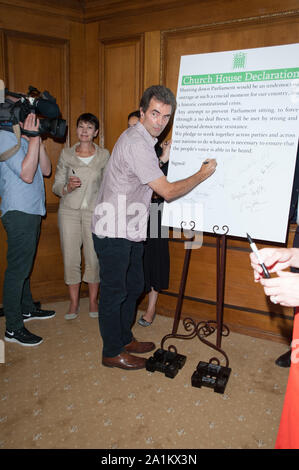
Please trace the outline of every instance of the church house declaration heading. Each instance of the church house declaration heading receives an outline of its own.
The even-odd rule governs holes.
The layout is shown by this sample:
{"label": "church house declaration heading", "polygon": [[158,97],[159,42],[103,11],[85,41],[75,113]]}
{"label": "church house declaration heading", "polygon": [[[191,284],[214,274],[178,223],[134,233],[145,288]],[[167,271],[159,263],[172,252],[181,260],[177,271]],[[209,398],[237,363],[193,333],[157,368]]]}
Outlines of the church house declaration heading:
{"label": "church house declaration heading", "polygon": [[183,223],[185,228],[192,228],[196,231],[223,233],[228,229],[228,235],[246,237],[246,231],[255,239],[283,243],[286,239],[291,196],[297,152],[299,129],[299,43],[290,45],[184,56],[181,60],[177,94],[177,108],[174,121],[168,179],[173,181],[189,176],[197,171],[206,158],[217,158],[217,167],[215,173],[185,196],[170,203],[164,203],[162,225],[181,229]]}

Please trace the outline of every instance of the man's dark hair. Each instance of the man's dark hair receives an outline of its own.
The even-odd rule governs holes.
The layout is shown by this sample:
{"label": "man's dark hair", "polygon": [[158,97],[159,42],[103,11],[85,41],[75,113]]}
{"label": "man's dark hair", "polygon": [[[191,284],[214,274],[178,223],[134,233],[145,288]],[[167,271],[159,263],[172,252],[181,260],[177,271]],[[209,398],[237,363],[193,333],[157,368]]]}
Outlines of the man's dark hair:
{"label": "man's dark hair", "polygon": [[140,112],[141,111],[137,110],[132,112],[128,115],[128,122],[130,118],[133,117],[137,117],[139,120],[140,116]]}
{"label": "man's dark hair", "polygon": [[155,98],[156,100],[168,105],[171,105],[172,109],[172,114],[175,110],[176,106],[176,100],[174,95],[170,89],[164,86],[159,85],[155,85],[146,89],[144,92],[140,102],[140,107],[144,113],[147,111],[150,102],[152,98]]}
{"label": "man's dark hair", "polygon": [[95,130],[98,130],[99,128],[99,122],[98,118],[94,115],[90,113],[83,113],[78,117],[76,125],[78,127],[80,121],[87,123],[89,123],[94,124],[95,128]]}

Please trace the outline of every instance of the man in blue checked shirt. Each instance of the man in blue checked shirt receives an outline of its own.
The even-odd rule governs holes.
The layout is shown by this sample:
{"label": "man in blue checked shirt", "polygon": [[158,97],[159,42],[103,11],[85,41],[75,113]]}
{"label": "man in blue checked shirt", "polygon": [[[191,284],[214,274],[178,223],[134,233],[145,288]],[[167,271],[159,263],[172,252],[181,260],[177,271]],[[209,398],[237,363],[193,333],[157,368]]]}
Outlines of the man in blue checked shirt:
{"label": "man in blue checked shirt", "polygon": [[[45,319],[55,316],[55,312],[38,309],[33,301],[30,286],[30,276],[39,239],[41,218],[45,213],[45,194],[43,176],[48,176],[51,172],[51,163],[39,135],[32,137],[22,136],[19,148],[13,155],[7,158],[2,155],[17,144],[17,138],[14,132],[0,130],[0,155],[0,172],[1,220],[7,235],[7,268],[5,274],[3,288],[3,308],[6,321],[5,341],[14,342],[24,346],[36,346],[42,342],[42,338],[30,332],[25,328],[24,323],[32,319]],[[39,128],[39,121],[34,114],[29,114],[20,126],[31,132],[37,132]],[[10,100],[16,99],[9,96]]]}

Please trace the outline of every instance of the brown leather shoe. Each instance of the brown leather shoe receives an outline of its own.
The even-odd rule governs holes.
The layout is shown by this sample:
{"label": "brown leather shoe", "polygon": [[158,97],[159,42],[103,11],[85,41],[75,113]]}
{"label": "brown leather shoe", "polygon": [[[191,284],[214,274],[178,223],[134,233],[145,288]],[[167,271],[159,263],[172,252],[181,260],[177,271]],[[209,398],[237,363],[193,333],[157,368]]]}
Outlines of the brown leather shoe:
{"label": "brown leather shoe", "polygon": [[137,357],[128,353],[124,351],[115,357],[103,357],[102,360],[102,364],[107,367],[117,367],[123,369],[129,370],[133,370],[145,368],[145,365],[146,359],[144,358]]}
{"label": "brown leather shoe", "polygon": [[151,351],[155,349],[155,344],[152,342],[140,342],[133,338],[133,340],[128,345],[124,346],[124,348],[127,352],[132,353],[146,353]]}

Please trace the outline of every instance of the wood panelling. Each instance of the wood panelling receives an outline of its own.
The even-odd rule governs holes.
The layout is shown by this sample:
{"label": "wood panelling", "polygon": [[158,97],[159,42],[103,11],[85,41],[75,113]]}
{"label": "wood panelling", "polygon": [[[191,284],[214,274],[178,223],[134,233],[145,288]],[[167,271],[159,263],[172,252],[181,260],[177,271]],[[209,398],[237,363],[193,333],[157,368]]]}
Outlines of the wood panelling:
{"label": "wood panelling", "polygon": [[34,299],[40,299],[45,300],[50,299],[63,299],[68,297],[68,289],[64,282],[64,273],[62,256],[60,246],[59,233],[57,227],[57,212],[52,212],[48,211],[46,217],[43,218],[40,238],[33,270],[31,278],[31,286]]}
{"label": "wood panelling", "polygon": [[168,32],[166,31],[162,33],[162,72],[163,82],[176,93],[180,59],[182,55],[196,54],[223,51],[280,45],[299,42],[299,11],[297,15],[287,19],[283,17],[268,18],[263,20],[250,20],[239,24],[211,25]]}
{"label": "wood panelling", "polygon": [[140,96],[142,92],[143,48],[143,37],[138,37],[119,41],[115,41],[102,44],[102,73],[104,112],[105,147],[111,152],[115,143],[119,136],[127,127],[127,117],[130,112],[136,110],[139,106]]}
{"label": "wood panelling", "polygon": [[44,11],[35,11],[29,8],[14,5],[9,1],[4,4],[0,0],[0,28],[3,29],[28,33],[33,33],[39,35],[45,35],[49,37],[64,38],[69,38],[69,27],[71,23],[67,20],[65,16],[55,15],[54,13],[50,14]]}
{"label": "wood panelling", "polygon": [[130,34],[137,34],[142,32],[158,30],[162,31],[195,26],[217,24],[225,26],[228,23],[233,23],[237,26],[239,22],[245,19],[250,19],[263,20],[268,17],[273,18],[280,15],[288,17],[293,15],[299,9],[298,0],[286,0],[282,3],[281,0],[253,0],[245,3],[244,0],[203,0],[195,2],[187,3],[181,6],[179,1],[178,5],[164,10],[159,10],[145,11],[138,15],[119,17],[115,16],[106,20],[104,19],[100,21],[101,27],[99,36],[103,39],[110,39],[117,36],[120,37]]}
{"label": "wood panelling", "polygon": [[81,113],[86,112],[86,96],[87,92],[86,87],[86,66],[85,43],[85,29],[83,25],[79,23],[71,23],[70,28],[70,32],[72,40],[70,42],[70,55],[71,59],[69,63],[69,75],[68,88],[70,105],[69,124],[69,128],[70,132],[69,141],[71,145],[76,142],[76,120]]}
{"label": "wood panelling", "polygon": [[199,0],[147,0],[145,3],[144,0],[85,0],[84,5],[84,17],[85,21],[93,21],[113,18],[117,17],[138,16],[142,15],[146,12],[159,11],[168,10],[172,8],[183,7],[196,4]]}
{"label": "wood panelling", "polygon": [[[0,77],[4,78],[6,86],[13,91],[26,92],[30,84],[42,91],[47,90],[55,97],[60,108],[62,117],[67,120],[69,127],[66,141],[67,145],[75,140],[75,130],[73,124],[78,114],[85,111],[86,92],[85,81],[85,43],[84,26],[80,23],[72,23],[64,19],[35,14],[29,14],[27,10],[16,9],[0,4],[0,25],[4,27],[0,32]],[[52,176],[45,179],[47,215],[42,222],[41,235],[32,275],[31,282],[34,298],[43,301],[59,298],[67,298],[67,289],[64,282],[63,267],[57,223],[57,212],[59,200],[52,192],[52,186],[58,158],[64,144],[47,137],[45,144],[52,163]],[[0,241],[1,245],[0,264],[0,302],[1,304],[3,279],[6,266],[6,233],[0,223]],[[87,292],[84,285],[83,295]]]}
{"label": "wood panelling", "polygon": [[160,31],[153,31],[145,33],[144,56],[144,79],[143,90],[150,86],[154,84],[160,84],[161,57],[161,49],[160,45],[161,37]]}
{"label": "wood panelling", "polygon": [[42,14],[50,16],[61,16],[67,19],[79,22],[93,22],[117,16],[124,17],[131,15],[137,16],[145,12],[168,10],[173,8],[196,4],[199,0],[147,0],[145,3],[144,0],[53,0],[0,0],[0,4],[16,8],[20,11],[26,10],[30,13],[34,13],[37,11]]}
{"label": "wood panelling", "polygon": [[3,31],[0,30],[0,76],[2,80],[5,80],[5,72],[4,55],[4,35]]}
{"label": "wood panelling", "polygon": [[[29,85],[35,86],[41,91],[48,90],[57,100],[63,117],[68,117],[68,97],[67,93],[68,73],[68,42],[62,39],[52,38],[17,32],[6,31],[4,35],[5,49],[6,86],[11,90],[26,93]],[[37,296],[43,294],[42,298],[51,296],[55,293],[59,294],[58,284],[65,292],[62,268],[62,261],[57,228],[56,213],[58,206],[58,200],[52,191],[52,187],[56,166],[62,145],[50,138],[46,138],[45,144],[52,163],[52,174],[49,178],[45,178],[46,199],[49,212],[55,212],[46,216],[42,222],[41,237],[32,275],[31,282],[33,293]],[[6,248],[4,243],[3,255]]]}
{"label": "wood panelling", "polygon": [[[226,257],[224,311],[224,322],[234,331],[284,342],[290,339],[293,321],[293,309],[272,304],[264,294],[263,290],[259,284],[254,283],[252,270],[250,266],[249,257],[250,250],[247,243],[240,240],[233,240],[228,238]],[[181,319],[191,316],[196,321],[207,319],[216,319],[217,283],[216,250],[216,236],[205,234],[203,240],[203,246],[197,250],[192,250],[184,296]],[[159,296],[157,311],[168,316],[174,316],[176,308],[185,254],[184,243],[170,239],[169,245],[170,251],[170,277],[169,290],[162,292]],[[140,308],[147,308],[147,295],[140,303]],[[293,243],[290,236],[289,247]],[[260,243],[259,247],[267,246]]]}
{"label": "wood panelling", "polygon": [[114,26],[116,21],[124,27],[130,28],[139,27],[139,32],[154,30],[150,27],[155,24],[157,28],[174,27],[203,22],[208,23],[212,17],[218,17],[222,22],[226,17],[231,18],[235,17],[240,18],[244,15],[255,16],[260,16],[275,12],[288,11],[298,8],[297,0],[286,0],[282,2],[278,0],[252,0],[244,9],[244,0],[148,0],[144,3],[144,0],[62,0],[0,0],[0,6],[13,8],[19,17],[25,12],[31,15],[36,13],[48,18],[55,17],[84,23],[97,22],[103,22],[107,30],[115,36],[109,25]]}
{"label": "wood panelling", "polygon": [[[102,112],[103,108],[102,97],[100,91],[101,61],[99,43],[99,25],[96,23],[91,23],[86,25],[85,30],[86,46],[83,54],[85,54],[85,81],[86,99],[85,108],[86,112],[90,112],[96,115],[100,118],[100,126],[103,127],[103,114]],[[101,132],[102,140],[100,141],[100,145],[104,145],[103,132]]]}
{"label": "wood panelling", "polygon": [[[68,98],[66,93],[66,89],[68,80],[68,43],[54,38],[48,38],[20,33],[10,32],[5,34],[5,43],[7,79],[6,86],[11,90],[26,93],[29,85],[35,86],[41,91],[48,90],[56,99],[61,111],[62,116],[68,117]],[[57,199],[51,190],[54,178],[55,169],[61,149],[61,144],[56,142],[52,138],[47,138],[45,142],[46,148],[48,153],[51,158],[53,169],[51,177],[45,179],[46,193],[47,203],[57,203]]]}

